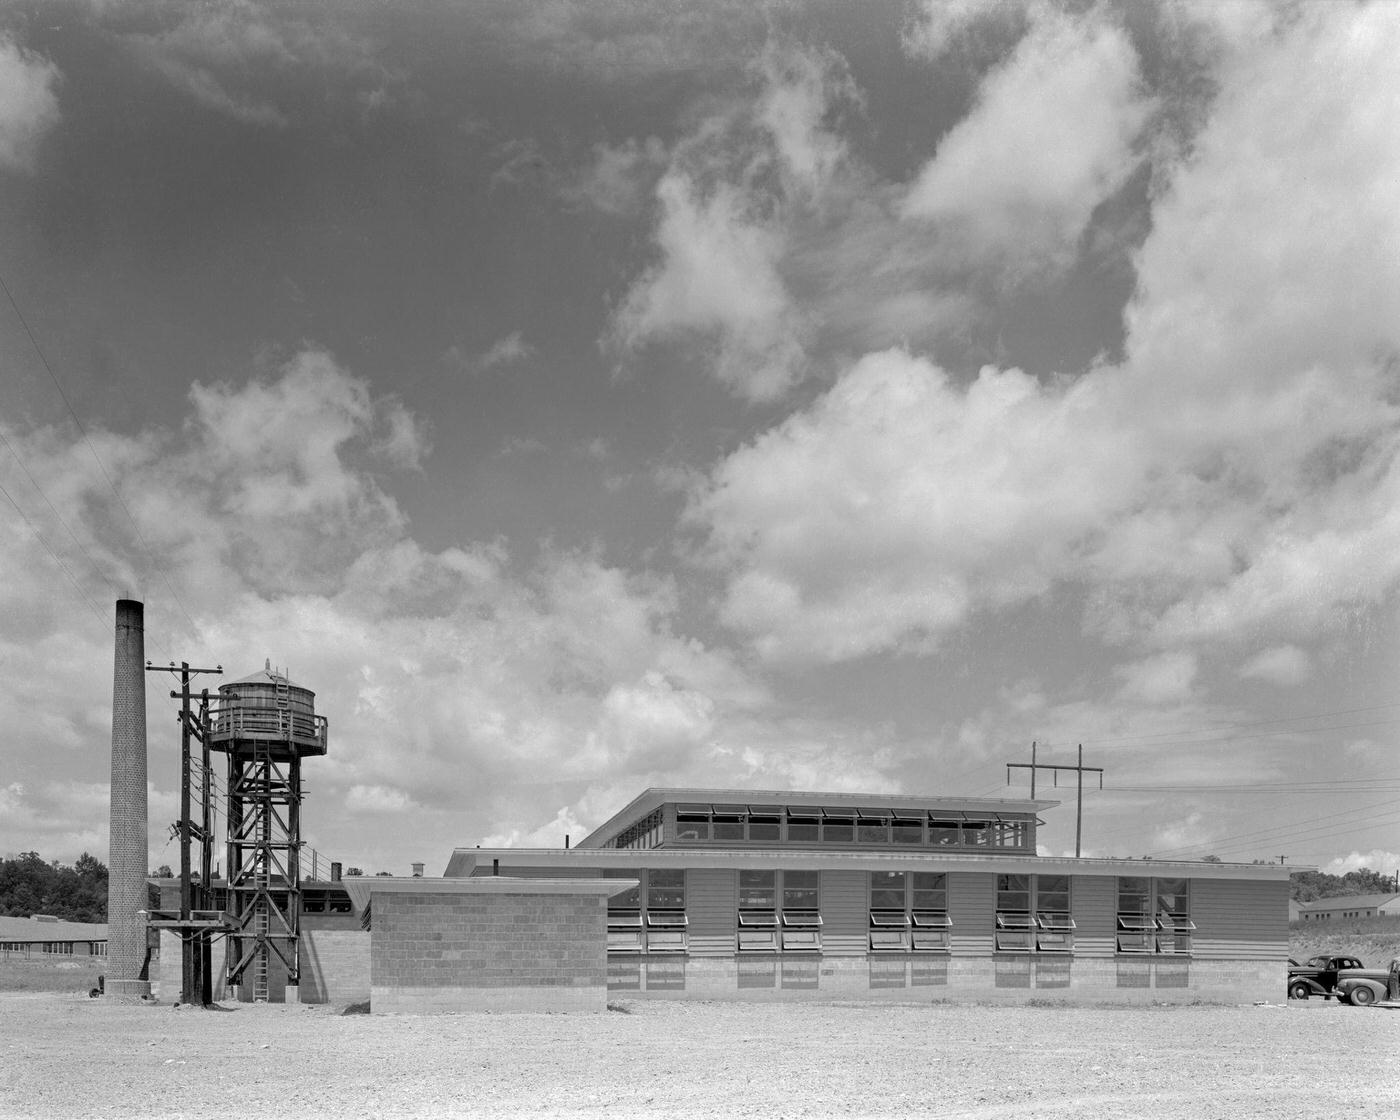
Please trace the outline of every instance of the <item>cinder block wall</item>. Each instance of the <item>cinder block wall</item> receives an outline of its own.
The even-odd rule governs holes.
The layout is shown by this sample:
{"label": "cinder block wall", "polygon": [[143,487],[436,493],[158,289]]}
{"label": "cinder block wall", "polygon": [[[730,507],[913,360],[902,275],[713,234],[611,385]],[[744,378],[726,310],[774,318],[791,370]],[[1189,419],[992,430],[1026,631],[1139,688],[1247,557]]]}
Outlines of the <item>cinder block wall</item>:
{"label": "cinder block wall", "polygon": [[604,1011],[607,999],[606,898],[597,894],[532,893],[434,894],[375,894],[373,900],[370,969],[373,1013],[404,1013],[499,1010],[546,1011]]}
{"label": "cinder block wall", "polygon": [[350,1004],[369,999],[371,994],[370,973],[370,956],[371,934],[357,929],[315,929],[302,931],[300,970],[300,1003]]}

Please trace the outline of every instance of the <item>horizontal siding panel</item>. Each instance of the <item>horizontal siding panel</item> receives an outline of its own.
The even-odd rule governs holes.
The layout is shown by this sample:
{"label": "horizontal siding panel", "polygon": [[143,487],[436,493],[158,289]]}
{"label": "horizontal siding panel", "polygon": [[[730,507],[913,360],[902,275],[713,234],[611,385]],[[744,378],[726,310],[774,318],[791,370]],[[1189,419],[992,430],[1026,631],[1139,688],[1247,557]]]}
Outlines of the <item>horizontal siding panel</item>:
{"label": "horizontal siding panel", "polygon": [[951,923],[951,950],[953,955],[986,956],[992,952],[995,917],[995,876],[987,873],[951,872],[948,878],[948,904]]}
{"label": "horizontal siding panel", "polygon": [[821,872],[821,908],[823,923],[822,936],[823,952],[829,955],[864,955],[868,946],[868,872],[856,870],[842,869]]}
{"label": "horizontal siding panel", "polygon": [[1076,956],[1091,957],[1112,957],[1116,951],[1117,879],[1101,876],[1073,876],[1071,884],[1071,898],[1072,914],[1077,927],[1074,934],[1074,952]]}
{"label": "horizontal siding panel", "polygon": [[737,919],[738,875],[733,869],[689,869],[686,873],[686,899],[689,951],[692,956],[729,956],[735,952],[735,935]]}
{"label": "horizontal siding panel", "polygon": [[1190,884],[1191,917],[1197,928],[1193,936],[1193,955],[1202,959],[1286,959],[1288,954],[1288,906],[1289,884],[1285,881],[1264,881],[1193,879]]}

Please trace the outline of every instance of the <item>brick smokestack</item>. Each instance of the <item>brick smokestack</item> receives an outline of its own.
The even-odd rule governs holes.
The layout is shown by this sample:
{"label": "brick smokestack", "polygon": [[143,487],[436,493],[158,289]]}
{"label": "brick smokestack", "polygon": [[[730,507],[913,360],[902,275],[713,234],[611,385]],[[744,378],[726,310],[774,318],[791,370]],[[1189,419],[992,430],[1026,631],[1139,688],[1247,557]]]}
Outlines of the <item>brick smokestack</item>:
{"label": "brick smokestack", "polygon": [[121,599],[116,602],[112,734],[108,912],[108,962],[105,991],[108,996],[148,996],[151,986],[146,978],[146,921],[140,912],[147,907],[147,751],[144,668],[144,607],[140,601]]}

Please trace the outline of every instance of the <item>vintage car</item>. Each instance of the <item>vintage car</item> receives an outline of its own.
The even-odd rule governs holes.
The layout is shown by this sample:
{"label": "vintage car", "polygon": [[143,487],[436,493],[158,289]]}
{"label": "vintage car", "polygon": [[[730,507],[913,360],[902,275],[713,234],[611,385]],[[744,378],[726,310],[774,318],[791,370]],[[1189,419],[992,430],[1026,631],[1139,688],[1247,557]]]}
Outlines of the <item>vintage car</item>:
{"label": "vintage car", "polygon": [[1314,995],[1329,998],[1334,995],[1340,971],[1348,969],[1364,969],[1364,963],[1357,958],[1346,956],[1316,956],[1309,959],[1301,965],[1290,959],[1287,993],[1290,999],[1307,999]]}
{"label": "vintage car", "polygon": [[1393,959],[1386,968],[1366,968],[1344,969],[1339,973],[1336,984],[1336,990],[1339,1000],[1357,1006],[1365,1006],[1377,1003],[1400,1001],[1400,959]]}

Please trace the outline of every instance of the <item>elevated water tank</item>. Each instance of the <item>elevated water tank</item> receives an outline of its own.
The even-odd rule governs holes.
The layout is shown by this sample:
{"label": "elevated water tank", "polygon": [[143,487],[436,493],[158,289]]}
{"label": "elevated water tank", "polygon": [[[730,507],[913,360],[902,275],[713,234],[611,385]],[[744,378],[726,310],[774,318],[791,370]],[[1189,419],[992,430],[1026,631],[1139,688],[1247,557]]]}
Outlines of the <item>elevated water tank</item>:
{"label": "elevated water tank", "polygon": [[327,752],[327,720],[315,714],[314,692],[290,682],[286,675],[272,668],[269,660],[264,670],[238,681],[219,686],[219,701],[211,717],[210,749],[235,753],[251,752],[261,745],[275,758],[322,756]]}

